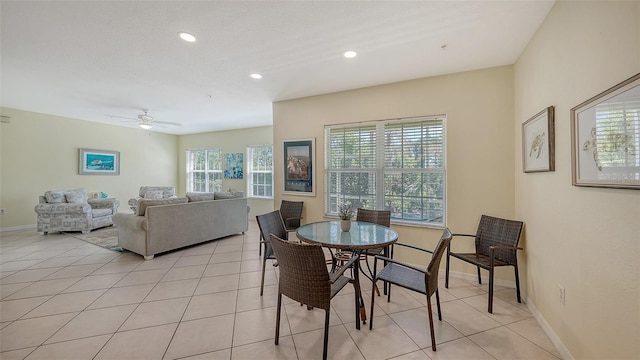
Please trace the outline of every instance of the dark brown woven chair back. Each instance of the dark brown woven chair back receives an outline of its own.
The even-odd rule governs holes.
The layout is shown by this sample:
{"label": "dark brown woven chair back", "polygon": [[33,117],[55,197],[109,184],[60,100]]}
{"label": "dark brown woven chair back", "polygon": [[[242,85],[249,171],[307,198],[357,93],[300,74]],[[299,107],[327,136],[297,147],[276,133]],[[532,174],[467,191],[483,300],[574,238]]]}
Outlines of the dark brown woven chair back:
{"label": "dark brown woven chair back", "polygon": [[278,259],[279,269],[279,289],[282,294],[294,300],[312,307],[326,310],[330,309],[331,288],[329,277],[322,248],[318,245],[310,245],[285,241],[272,235],[271,242],[273,248]]}
{"label": "dark brown woven chair back", "polygon": [[[517,247],[524,222],[498,218],[486,215],[482,215],[476,234],[475,244],[477,253],[489,256],[490,251],[489,246],[500,246]],[[497,249],[494,254],[495,258],[500,260],[510,265],[517,265],[516,249]]]}
{"label": "dark brown woven chair back", "polygon": [[[261,254],[263,253],[262,266],[262,271],[260,295],[263,296],[266,265],[266,260],[276,260],[270,241],[270,233],[285,240],[288,239],[288,234],[279,211],[279,209],[268,213],[256,216],[257,223],[260,229],[261,237],[260,249],[265,249]],[[276,262],[273,266],[277,266]]]}
{"label": "dark brown woven chair back", "polygon": [[430,263],[428,264],[427,269],[428,274],[425,278],[426,287],[429,298],[438,288],[438,277],[440,265],[443,255],[450,243],[452,239],[452,235],[447,227],[443,233],[433,252]]}
{"label": "dark brown woven chair back", "polygon": [[300,225],[301,218],[303,207],[304,201],[292,201],[282,200],[280,208],[280,212],[286,228],[289,231],[297,229]]}
{"label": "dark brown woven chair back", "polygon": [[378,224],[383,226],[390,227],[390,220],[391,212],[387,210],[372,210],[361,208],[357,208],[356,221],[360,221]]}
{"label": "dark brown woven chair back", "polygon": [[275,259],[269,240],[271,234],[286,240],[289,238],[279,210],[276,210],[268,213],[255,216],[261,233],[261,237],[265,243],[265,257],[269,259]]}

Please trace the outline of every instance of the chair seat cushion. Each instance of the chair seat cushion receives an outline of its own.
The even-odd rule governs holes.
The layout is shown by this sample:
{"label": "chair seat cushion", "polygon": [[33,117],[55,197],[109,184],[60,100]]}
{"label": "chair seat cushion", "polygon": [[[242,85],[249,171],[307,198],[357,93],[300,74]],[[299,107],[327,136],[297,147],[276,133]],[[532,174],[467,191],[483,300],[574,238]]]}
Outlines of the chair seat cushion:
{"label": "chair seat cushion", "polygon": [[425,274],[403,266],[393,263],[389,263],[377,276],[378,280],[386,281],[411,290],[425,294],[426,292]]}
{"label": "chair seat cushion", "polygon": [[112,209],[108,208],[105,208],[101,209],[92,209],[92,217],[95,218],[112,215],[113,213]]}
{"label": "chair seat cushion", "polygon": [[[490,260],[489,256],[483,254],[469,253],[450,253],[450,256],[452,256],[470,263],[472,264],[488,270],[489,268],[489,260]],[[498,259],[494,259],[494,266],[505,266],[511,265],[507,263]]]}
{"label": "chair seat cushion", "polygon": [[330,298],[333,298],[343,287],[349,283],[350,279],[346,277],[343,276],[339,278],[331,285],[331,293]]}

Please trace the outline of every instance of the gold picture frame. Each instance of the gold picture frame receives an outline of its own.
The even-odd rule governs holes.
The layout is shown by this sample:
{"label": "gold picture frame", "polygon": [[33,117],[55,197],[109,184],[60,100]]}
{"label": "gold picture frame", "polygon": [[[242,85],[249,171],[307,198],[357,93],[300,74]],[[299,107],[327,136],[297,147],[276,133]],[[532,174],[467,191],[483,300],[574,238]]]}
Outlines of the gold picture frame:
{"label": "gold picture frame", "polygon": [[522,144],[523,172],[527,173],[555,171],[555,148],[554,115],[555,111],[553,106],[549,106],[526,121],[522,125]]}
{"label": "gold picture frame", "polygon": [[577,186],[640,189],[640,74],[636,74],[630,78],[595,96],[571,109],[572,171],[572,185]]}

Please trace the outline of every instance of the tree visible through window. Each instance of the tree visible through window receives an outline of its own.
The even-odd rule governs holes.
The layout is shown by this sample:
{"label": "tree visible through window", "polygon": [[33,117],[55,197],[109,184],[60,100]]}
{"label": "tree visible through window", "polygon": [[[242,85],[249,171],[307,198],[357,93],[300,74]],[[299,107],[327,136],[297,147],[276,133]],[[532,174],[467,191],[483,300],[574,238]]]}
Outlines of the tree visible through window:
{"label": "tree visible through window", "polygon": [[266,146],[251,146],[247,148],[247,171],[248,175],[247,192],[249,197],[269,198],[273,198],[273,146],[270,145]]}
{"label": "tree visible through window", "polygon": [[435,116],[329,127],[325,131],[325,168],[327,179],[327,196],[325,204],[325,212],[330,215],[336,215],[338,206],[344,203],[350,203],[355,207],[391,210],[392,221],[437,225],[443,225],[445,212],[445,116]]}
{"label": "tree visible through window", "polygon": [[222,160],[223,154],[222,149],[203,149],[201,150],[187,150],[187,191],[198,192],[211,192],[222,191],[222,181],[223,177]]}

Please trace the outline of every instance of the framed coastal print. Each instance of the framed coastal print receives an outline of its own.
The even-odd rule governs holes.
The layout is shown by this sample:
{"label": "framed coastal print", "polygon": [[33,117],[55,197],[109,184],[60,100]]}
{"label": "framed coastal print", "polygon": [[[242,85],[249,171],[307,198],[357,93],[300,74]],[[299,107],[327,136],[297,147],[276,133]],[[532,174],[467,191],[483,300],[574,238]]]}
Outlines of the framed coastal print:
{"label": "framed coastal print", "polygon": [[79,148],[79,175],[119,175],[120,171],[120,154],[118,151],[102,150],[87,149]]}
{"label": "framed coastal print", "polygon": [[243,179],[243,153],[225,153],[224,156],[224,179]]}
{"label": "framed coastal print", "polygon": [[522,125],[522,143],[523,169],[524,173],[539,172],[555,171],[555,158],[554,119],[554,107],[550,106],[526,121]]}
{"label": "framed coastal print", "polygon": [[572,163],[572,182],[574,186],[606,187],[617,188],[640,189],[640,73],[580,104],[571,109]]}
{"label": "framed coastal print", "polygon": [[309,139],[284,140],[283,144],[284,148],[284,194],[312,196],[315,196],[315,183],[314,179],[315,175],[315,138]]}

